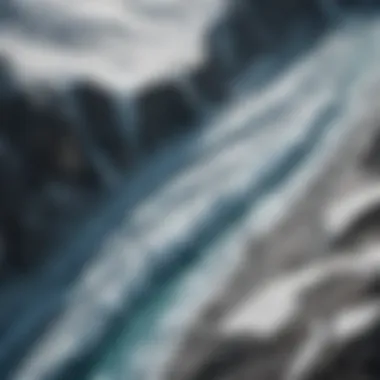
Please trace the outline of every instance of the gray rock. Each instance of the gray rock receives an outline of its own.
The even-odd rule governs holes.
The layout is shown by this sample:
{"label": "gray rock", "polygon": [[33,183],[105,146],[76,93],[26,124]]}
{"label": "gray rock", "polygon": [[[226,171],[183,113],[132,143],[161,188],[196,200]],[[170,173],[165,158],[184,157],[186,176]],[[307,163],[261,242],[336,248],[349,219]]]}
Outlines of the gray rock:
{"label": "gray rock", "polygon": [[78,110],[81,116],[80,121],[84,123],[85,137],[94,143],[97,148],[105,155],[110,158],[114,165],[120,167],[126,167],[132,162],[132,152],[127,126],[123,124],[123,120],[118,113],[117,107],[115,107],[112,94],[108,93],[106,89],[95,83],[88,82],[76,83],[71,94],[77,104]]}

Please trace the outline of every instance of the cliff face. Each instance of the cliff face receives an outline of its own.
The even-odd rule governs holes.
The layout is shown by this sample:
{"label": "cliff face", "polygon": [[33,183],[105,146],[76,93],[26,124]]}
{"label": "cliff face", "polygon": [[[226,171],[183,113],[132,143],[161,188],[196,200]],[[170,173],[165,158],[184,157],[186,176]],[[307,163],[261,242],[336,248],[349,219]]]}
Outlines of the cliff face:
{"label": "cliff face", "polygon": [[[25,62],[20,62],[15,49],[9,48],[4,40],[0,40],[0,45],[7,47],[1,71],[1,89],[3,94],[0,106],[1,133],[4,149],[1,159],[3,169],[1,173],[3,186],[2,228],[7,260],[17,267],[35,261],[36,252],[42,249],[22,236],[30,236],[43,244],[61,215],[54,211],[60,201],[52,193],[48,200],[38,195],[49,191],[54,183],[71,188],[73,201],[85,192],[95,193],[115,189],[126,171],[135,166],[144,157],[152,154],[170,142],[194,129],[206,113],[228,100],[234,79],[257,58],[277,47],[297,21],[305,18],[314,19],[318,14],[324,19],[324,10],[315,2],[307,5],[302,1],[282,2],[278,4],[273,1],[263,3],[246,0],[229,3],[224,11],[202,36],[203,58],[199,63],[153,80],[141,80],[142,85],[134,85],[133,89],[117,88],[110,82],[83,77],[67,78],[68,85],[55,84],[49,76],[33,81],[33,69],[24,67]],[[8,21],[12,26],[12,16],[24,33],[30,29],[30,37],[54,30],[54,17],[48,25],[42,18],[38,29],[36,24],[37,8],[24,13],[23,2],[9,4]],[[30,231],[29,219],[36,221],[35,231]],[[40,207],[28,206],[38,200]],[[22,77],[29,78],[28,82],[18,80]],[[67,207],[71,208],[71,201],[67,198]],[[1,27],[8,32],[6,22]],[[25,215],[32,209],[34,215]]]}
{"label": "cliff face", "polygon": [[[0,78],[0,177],[1,185],[0,236],[4,272],[28,271],[41,262],[62,237],[61,232],[81,221],[101,199],[112,198],[131,173],[147,162],[156,160],[157,155],[203,126],[208,117],[222,112],[236,94],[237,82],[241,81],[244,71],[266,54],[281,48],[295,27],[301,25],[306,34],[317,34],[338,20],[344,4],[297,1],[231,1],[224,12],[216,5],[218,17],[208,12],[218,1],[195,0],[185,2],[186,12],[174,8],[170,14],[183,16],[194,15],[187,12],[195,3],[202,6],[191,20],[204,20],[203,25],[197,25],[198,39],[177,28],[165,30],[166,15],[161,15],[162,24],[153,26],[145,19],[135,19],[124,9],[118,9],[121,2],[94,3],[89,16],[87,5],[69,1],[55,2],[40,0],[29,2],[20,0],[12,2],[13,10],[7,14],[7,22],[0,25],[0,50],[5,56]],[[1,339],[0,370],[9,372],[29,347],[29,336],[12,338],[12,351],[6,339]],[[10,306],[1,317],[0,331],[7,337],[7,326],[25,310],[33,310],[31,296],[27,306],[21,305],[27,295],[18,289],[19,299],[9,302],[9,297],[4,297]],[[302,143],[296,144],[286,156],[292,164],[284,163],[258,185],[260,194],[275,186],[283,168],[287,170],[306,149]],[[57,302],[45,313],[46,303],[42,305],[43,321],[34,323],[44,326],[63,302],[60,289]],[[152,42],[149,50],[145,45],[145,36],[138,40],[144,48],[137,48],[130,36],[144,29]],[[110,320],[114,311],[112,302],[96,293],[94,299],[98,299]],[[200,236],[218,233],[216,224],[201,231]],[[228,207],[228,217],[237,215],[232,206],[236,203],[241,208],[243,203],[232,200]],[[33,287],[35,294],[40,294],[44,285]],[[194,253],[188,248],[183,256],[191,257]],[[30,336],[35,336],[38,329],[29,329]],[[28,370],[25,378],[29,380],[33,377]],[[52,275],[58,274],[62,260]],[[169,35],[168,40],[162,39],[161,33]],[[84,291],[86,301],[92,298]],[[183,160],[179,153],[174,159]],[[238,346],[236,356],[242,352]],[[107,7],[115,3],[113,10]],[[225,216],[224,209],[218,215]],[[82,339],[75,336],[76,343]]]}

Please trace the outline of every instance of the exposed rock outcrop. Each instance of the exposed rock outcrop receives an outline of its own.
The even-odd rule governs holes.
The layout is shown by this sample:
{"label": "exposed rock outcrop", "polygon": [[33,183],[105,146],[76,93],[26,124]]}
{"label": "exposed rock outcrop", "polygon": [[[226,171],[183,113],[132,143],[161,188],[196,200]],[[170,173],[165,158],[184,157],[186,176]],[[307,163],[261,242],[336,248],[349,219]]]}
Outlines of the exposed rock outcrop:
{"label": "exposed rock outcrop", "polygon": [[[300,17],[310,17],[321,10],[313,3],[295,3],[278,4],[272,0],[265,4],[249,1],[231,4],[231,10],[207,36],[205,60],[190,72],[173,72],[173,76],[133,89],[133,93],[123,95],[135,105],[134,113],[137,118],[123,118],[120,114],[120,98],[115,102],[115,94],[111,86],[101,81],[95,83],[84,79],[70,84],[69,93],[74,112],[66,113],[64,101],[53,90],[48,93],[30,92],[20,88],[0,104],[4,106],[0,113],[2,133],[8,145],[4,152],[4,162],[14,162],[14,169],[8,171],[7,166],[0,167],[0,179],[5,183],[4,218],[0,223],[1,253],[5,247],[5,261],[18,269],[28,269],[44,256],[45,249],[59,235],[58,230],[75,219],[89,196],[97,197],[113,187],[115,177],[123,178],[127,174],[126,169],[137,161],[131,149],[131,131],[137,131],[133,137],[142,153],[153,155],[166,145],[195,128],[202,114],[198,108],[199,103],[212,104],[216,107],[229,99],[231,84],[249,64],[262,54],[276,48]],[[313,292],[305,292],[301,316],[295,315],[295,325],[286,326],[274,339],[263,339],[257,336],[232,337],[221,334],[213,338],[210,351],[204,353],[196,346],[200,358],[190,373],[175,371],[174,379],[207,379],[211,377],[226,379],[262,378],[275,379],[290,370],[289,365],[298,354],[297,348],[310,338],[314,345],[313,312],[314,305],[307,302]],[[338,278],[339,289],[344,288],[342,299],[351,299],[356,291],[360,298],[365,298],[367,290],[351,288],[351,282],[356,286],[355,277]],[[279,247],[292,252],[292,256],[277,260],[276,265],[291,267],[301,256],[288,240],[280,242]],[[166,275],[174,273],[177,269],[169,264],[159,271],[152,267],[152,285],[163,282]],[[110,320],[114,300],[95,294],[95,298],[106,304],[106,311],[101,310],[101,316],[109,312]],[[323,286],[319,290],[323,296],[313,296],[319,301],[326,297],[334,306],[335,294],[323,290]],[[290,156],[290,161],[298,161],[298,150],[308,150],[311,144],[304,144]],[[73,368],[84,366],[86,371],[91,364],[83,364],[77,355],[71,364]],[[181,252],[182,257],[194,257],[192,247]],[[316,327],[317,334],[326,331],[324,320]],[[28,348],[21,338],[15,344],[25,352]],[[274,185],[260,188],[260,193],[263,197]],[[72,352],[65,352],[63,361],[73,359]],[[191,97],[182,80],[183,74],[192,92]],[[307,235],[313,235],[316,229],[306,227]],[[298,239],[298,232],[290,229],[286,238],[295,234]],[[220,229],[212,227],[212,235],[217,234]],[[14,365],[12,361],[6,361],[7,369]],[[90,357],[87,351],[83,350],[83,357]],[[131,105],[125,101],[126,113]],[[90,345],[98,343],[96,335]],[[57,346],[53,332],[53,347]],[[26,378],[32,377],[28,368]],[[280,173],[284,167],[280,166],[276,172]],[[202,239],[209,232],[199,234]],[[120,269],[124,277],[124,263]],[[268,176],[265,183],[272,182]],[[194,101],[194,92],[198,98]],[[244,138],[245,133],[237,138]]]}
{"label": "exposed rock outcrop", "polygon": [[[350,1],[310,1],[292,0],[280,2],[275,0],[262,1],[248,0],[228,1],[226,10],[208,30],[204,37],[204,59],[197,65],[164,79],[155,78],[155,82],[134,89],[134,94],[128,94],[128,98],[133,100],[135,118],[124,117],[129,111],[127,103],[121,113],[119,95],[107,84],[86,79],[70,82],[67,93],[76,112],[70,113],[60,91],[52,86],[29,87],[17,78],[19,71],[13,70],[11,57],[5,56],[0,60],[0,137],[1,142],[0,173],[2,183],[1,224],[11,224],[9,233],[4,232],[4,240],[8,241],[7,234],[19,237],[10,239],[16,241],[35,228],[22,221],[22,209],[28,209],[26,204],[43,193],[46,185],[53,182],[65,184],[81,191],[85,188],[92,193],[112,189],[117,185],[128,169],[134,166],[140,156],[153,153],[194,128],[202,116],[204,108],[220,105],[230,97],[232,83],[256,58],[269,51],[276,49],[300,19],[331,19],[343,9],[357,3]],[[183,84],[183,77],[191,90],[191,96]],[[60,213],[48,223],[58,223]],[[33,244],[27,249],[32,250]]]}
{"label": "exposed rock outcrop", "polygon": [[115,94],[110,93],[99,85],[89,82],[84,82],[75,84],[71,94],[77,107],[77,111],[80,115],[79,120],[82,124],[83,138],[93,142],[94,145],[105,155],[111,158],[113,165],[122,168],[128,167],[133,161],[130,137],[128,134],[128,127],[124,122],[115,106]]}
{"label": "exposed rock outcrop", "polygon": [[164,142],[169,140],[186,132],[196,119],[197,113],[192,104],[186,96],[186,94],[177,83],[169,82],[156,85],[156,86],[147,88],[137,95],[136,105],[138,118],[138,128],[140,140],[140,145],[142,150],[149,153],[154,151]]}

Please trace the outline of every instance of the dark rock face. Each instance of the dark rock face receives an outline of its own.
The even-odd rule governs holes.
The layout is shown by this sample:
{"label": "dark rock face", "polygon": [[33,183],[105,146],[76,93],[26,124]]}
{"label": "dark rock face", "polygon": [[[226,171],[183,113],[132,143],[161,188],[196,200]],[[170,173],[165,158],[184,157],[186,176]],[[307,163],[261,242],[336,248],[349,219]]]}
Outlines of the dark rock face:
{"label": "dark rock face", "polygon": [[325,9],[320,6],[318,0],[308,1],[293,0],[279,3],[274,0],[270,0],[266,2],[261,2],[254,0],[232,1],[227,11],[205,35],[206,58],[203,64],[190,74],[190,80],[202,99],[211,104],[217,104],[228,98],[231,81],[258,57],[276,47],[286,35],[286,31],[291,30],[297,20],[306,19],[318,22],[312,27],[328,22],[329,18],[325,13]]}
{"label": "dark rock face", "polygon": [[140,136],[140,144],[143,151],[148,153],[152,152],[167,141],[184,133],[195,120],[197,115],[196,111],[184,92],[176,83],[163,83],[152,88],[148,88],[138,95],[136,102],[138,121],[138,128]]}
{"label": "dark rock face", "polygon": [[1,212],[8,214],[17,207],[22,198],[23,193],[26,186],[26,164],[7,140],[4,137],[0,142],[0,206]]}
{"label": "dark rock face", "polygon": [[7,254],[6,259],[8,265],[12,268],[26,271],[32,268],[42,260],[47,250],[54,241],[58,238],[60,226],[64,228],[66,223],[71,223],[86,206],[86,199],[83,192],[77,187],[60,182],[52,182],[46,184],[36,192],[28,196],[14,214],[8,219],[4,225],[4,229],[6,233]]}
{"label": "dark rock face", "polygon": [[71,125],[69,121],[58,107],[50,103],[43,101],[40,102],[32,97],[22,93],[18,93],[2,104],[3,109],[1,112],[2,120],[1,124],[2,132],[7,135],[11,143],[19,153],[30,168],[28,182],[30,186],[34,187],[38,186],[49,178],[62,175],[75,176],[75,169],[68,164],[68,160],[63,157],[68,140],[68,136],[72,135]]}
{"label": "dark rock face", "polygon": [[[281,2],[274,0],[270,0],[266,2],[256,2],[259,13],[271,30],[273,34],[277,35],[279,40],[283,38],[285,33],[295,24],[293,23],[303,19],[314,19],[322,18],[322,15],[326,10],[321,8],[318,0],[303,1],[301,0],[293,0]],[[276,8],[276,12],[272,11]]]}
{"label": "dark rock face", "polygon": [[16,215],[24,203],[24,199],[26,195],[27,183],[26,184],[27,174],[27,165],[22,160],[20,155],[13,148],[4,138],[1,142],[0,171],[0,224],[2,243],[2,250],[4,251],[2,255],[2,265],[10,260],[16,259],[13,253],[14,242],[19,242],[23,237],[17,234],[16,229],[17,220]]}
{"label": "dark rock face", "polygon": [[317,0],[308,1],[294,0],[280,2],[273,0],[262,2],[254,0],[242,0],[238,1],[231,1],[226,12],[208,32],[205,38],[208,57],[204,65],[196,71],[192,77],[195,83],[205,95],[218,101],[228,95],[228,84],[250,64],[264,53],[276,48],[300,20],[311,20],[310,29],[328,22],[330,16],[325,14],[326,9],[322,8]]}
{"label": "dark rock face", "polygon": [[205,42],[207,57],[205,61],[200,68],[196,69],[191,75],[192,80],[199,91],[206,99],[212,102],[217,103],[227,98],[229,94],[229,87],[232,80],[244,70],[252,61],[269,48],[268,43],[272,38],[270,31],[270,27],[265,26],[259,7],[246,1],[236,1],[231,3],[227,11],[207,33],[205,37]]}
{"label": "dark rock face", "polygon": [[124,167],[131,163],[132,159],[132,151],[127,131],[127,127],[123,123],[112,100],[112,95],[102,88],[94,83],[86,82],[77,84],[72,93],[84,122],[86,131],[86,138],[93,141],[100,151],[111,158],[114,165]]}
{"label": "dark rock face", "polygon": [[[112,96],[103,89],[92,83],[79,83],[71,92],[80,114],[79,120],[68,114],[61,98],[52,91],[38,89],[29,92],[18,90],[0,100],[0,182],[1,186],[0,217],[0,230],[4,237],[7,263],[12,267],[29,268],[42,254],[66,214],[70,219],[70,210],[77,210],[81,207],[76,196],[84,190],[91,194],[104,190],[104,183],[114,183],[115,172],[120,172],[132,163],[132,151],[126,127],[118,117],[117,109],[112,101]],[[149,88],[138,97],[139,130],[141,149],[149,153],[170,139],[183,133],[195,118],[195,109],[179,85],[169,83]],[[60,185],[51,186],[52,182]]]}
{"label": "dark rock face", "polygon": [[229,37],[231,40],[231,54],[233,54],[236,65],[236,70],[240,71],[255,57],[262,53],[266,40],[265,31],[260,31],[260,25],[255,24],[258,20],[253,9],[246,4],[241,2],[236,2],[228,13],[227,20],[221,22],[229,29]]}
{"label": "dark rock face", "polygon": [[[277,38],[281,38],[283,33],[287,27],[294,19],[296,15],[292,14],[290,11],[290,2],[280,2],[276,0],[269,0],[264,2],[255,1],[253,7],[254,10],[265,23],[271,31]],[[289,21],[289,15],[291,18]]]}
{"label": "dark rock face", "polygon": [[235,48],[236,44],[236,40],[234,34],[237,32],[231,26],[232,14],[228,12],[213,28],[211,28],[206,38],[207,51],[214,65],[224,77],[226,82],[235,77],[239,72],[240,65],[239,62],[239,56],[236,56]]}
{"label": "dark rock face", "polygon": [[0,225],[6,249],[6,262],[13,267],[28,267],[40,254],[54,227],[64,215],[63,211],[74,207],[73,202],[68,202],[61,211],[52,212],[59,204],[59,198],[47,189],[48,184],[57,181],[62,181],[61,189],[69,185],[79,190],[94,183],[94,173],[75,125],[67,116],[57,97],[50,93],[38,92],[31,94],[19,91],[0,101],[0,180],[1,184]]}
{"label": "dark rock face", "polygon": [[229,92],[229,88],[228,78],[226,78],[225,74],[214,58],[209,57],[202,65],[202,66],[194,70],[190,75],[189,79],[194,88],[201,100],[207,104],[218,104],[228,98]]}
{"label": "dark rock face", "polygon": [[[138,130],[138,149],[148,154],[188,131],[200,117],[199,103],[217,105],[228,99],[232,81],[258,56],[279,44],[288,31],[300,18],[329,19],[344,9],[376,5],[374,1],[334,0],[298,0],[278,1],[237,0],[229,2],[229,9],[205,36],[205,62],[185,75],[193,93],[198,97],[197,102],[192,101],[178,80],[167,80],[151,85],[135,94],[137,125],[133,128],[129,128],[118,109],[111,93],[96,82],[84,81],[74,84],[69,93],[78,109],[79,119],[69,116],[62,105],[62,99],[51,90],[28,91],[15,87],[11,64],[0,56],[0,232],[10,252],[22,252],[27,245],[30,252],[47,238],[48,225],[57,223],[64,213],[64,209],[70,209],[75,203],[76,193],[85,190],[90,193],[104,191],[104,183],[115,183],[114,178],[134,164],[136,157],[129,130]],[[376,171],[379,159],[377,142],[367,158],[366,165]],[[72,194],[67,199],[65,207],[58,207],[62,199],[57,187]],[[6,18],[12,7],[6,2],[3,12]],[[12,255],[16,262],[21,253]],[[61,183],[52,190],[51,183]]]}
{"label": "dark rock face", "polygon": [[360,1],[356,0],[336,0],[334,1],[330,0],[330,2],[333,2],[339,7],[346,9],[356,10],[372,8],[377,5],[378,5],[378,2],[373,0],[364,0]]}
{"label": "dark rock face", "polygon": [[[128,132],[120,119],[111,95],[97,85],[90,83],[78,83],[71,93],[80,115],[79,120],[67,113],[63,99],[48,89],[27,92],[19,90],[0,100],[0,182],[1,186],[0,217],[0,230],[5,241],[6,261],[11,267],[28,268],[38,260],[63,221],[72,217],[70,210],[78,212],[83,202],[78,201],[78,194],[84,191],[91,194],[104,190],[104,183],[114,183],[115,172],[120,172],[132,163],[132,153]],[[185,132],[196,116],[194,106],[186,96],[185,92],[178,84],[166,83],[148,89],[137,97],[137,107],[141,149],[146,152],[153,151],[168,140]]]}
{"label": "dark rock face", "polygon": [[6,58],[0,56],[0,98],[4,96],[7,96],[11,91],[13,87],[13,80],[11,66],[7,59],[4,59]]}
{"label": "dark rock face", "polygon": [[238,67],[234,67],[235,58],[231,55],[233,51],[231,30],[228,24],[224,24],[225,20],[219,21],[217,25],[209,30],[205,37],[205,58],[201,65],[192,70],[189,76],[189,79],[202,100],[207,104],[217,104],[229,98],[231,80],[236,75]]}

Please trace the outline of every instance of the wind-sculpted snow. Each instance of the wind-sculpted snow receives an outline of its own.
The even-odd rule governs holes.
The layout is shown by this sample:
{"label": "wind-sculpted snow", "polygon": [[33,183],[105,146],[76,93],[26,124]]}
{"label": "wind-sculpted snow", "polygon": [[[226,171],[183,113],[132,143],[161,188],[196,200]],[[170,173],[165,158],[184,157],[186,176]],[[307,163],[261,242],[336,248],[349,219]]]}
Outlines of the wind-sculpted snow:
{"label": "wind-sculpted snow", "polygon": [[[352,113],[345,122],[351,126],[352,134],[343,139],[336,134],[339,149],[325,159],[325,166],[307,190],[295,194],[293,185],[293,199],[287,207],[282,192],[274,196],[277,201],[277,209],[282,209],[281,218],[274,216],[276,223],[269,224],[256,235],[251,231],[251,243],[247,251],[247,244],[243,245],[243,258],[236,272],[225,285],[219,282],[217,292],[208,297],[211,302],[204,303],[185,340],[181,342],[182,348],[179,354],[176,350],[165,379],[235,379],[239,378],[278,379],[375,379],[379,377],[378,364],[379,285],[378,218],[374,215],[378,209],[378,176],[363,158],[375,148],[379,127],[379,114],[373,107],[380,97],[375,95],[375,100],[364,100],[365,105],[356,117]],[[231,255],[238,252],[235,248]]]}
{"label": "wind-sculpted snow", "polygon": [[16,68],[29,79],[39,78],[45,80],[49,78],[53,81],[66,81],[72,78],[96,78],[110,83],[114,86],[133,87],[149,80],[162,77],[179,68],[197,63],[202,57],[201,40],[206,29],[221,10],[221,0],[183,1],[135,1],[131,0],[89,1],[49,1],[11,0],[8,5],[12,10],[9,17],[2,21],[0,43],[1,51],[11,58]]}
{"label": "wind-sculpted snow", "polygon": [[[0,292],[0,378],[34,380],[115,376],[113,363],[131,378],[157,378],[176,342],[196,314],[192,308],[199,308],[238,266],[241,246],[250,234],[253,218],[263,223],[269,211],[256,214],[269,196],[275,204],[287,204],[279,195],[292,183],[292,195],[305,189],[295,178],[303,171],[312,177],[322,163],[314,158],[333,150],[324,148],[331,138],[345,135],[350,112],[366,79],[375,79],[380,56],[378,41],[380,29],[376,18],[342,17],[335,29],[327,30],[309,51],[292,50],[293,44],[308,45],[307,37],[323,29],[324,17],[336,18],[330,9],[311,1],[308,8],[295,1],[280,5],[283,18],[273,12],[274,0],[263,6],[251,0],[232,3],[227,13],[221,1],[128,1],[91,2],[11,0],[0,24],[0,50],[7,75],[1,78],[0,112],[2,140],[0,174],[3,185],[1,233],[5,260],[16,273],[26,269],[25,274],[8,278]],[[176,310],[176,290],[186,286],[190,299],[174,328],[160,317],[166,303]],[[192,271],[205,277],[202,297],[195,297]],[[204,275],[206,257],[214,257],[213,276]],[[142,346],[151,339],[158,342],[161,358],[152,342],[150,354]],[[138,353],[149,358],[150,365],[142,366]],[[240,234],[245,217],[247,234]],[[187,277],[185,286],[180,280],[185,272]],[[232,252],[221,249],[226,244]]]}
{"label": "wind-sculpted snow", "polygon": [[[51,378],[63,371],[64,376],[81,376],[91,368],[87,354],[100,341],[113,343],[112,334],[104,341],[104,334],[111,325],[122,327],[128,317],[130,328],[120,335],[121,341],[109,355],[110,362],[100,362],[99,372],[112,373],[114,356],[119,356],[126,367],[122,370],[132,374],[143,369],[130,350],[138,352],[150,335],[139,335],[150,325],[154,340],[154,331],[159,331],[161,303],[170,302],[161,287],[165,280],[178,273],[184,265],[215,250],[216,257],[221,244],[218,240],[239,227],[239,220],[250,209],[255,210],[262,204],[262,200],[292,183],[293,174],[305,170],[310,176],[321,164],[310,164],[311,157],[319,157],[330,133],[339,136],[347,129],[351,106],[356,103],[359,88],[364,84],[367,77],[375,77],[379,54],[376,41],[379,32],[376,20],[364,22],[352,20],[333,33],[327,36],[308,54],[296,61],[274,81],[259,91],[248,92],[207,121],[207,128],[164,151],[134,179],[130,179],[122,194],[81,232],[77,241],[58,263],[54,260],[44,271],[39,272],[28,292],[28,302],[22,305],[21,286],[12,291],[19,296],[17,301],[3,293],[3,305],[9,305],[9,309],[18,308],[23,316],[14,325],[14,332],[5,335],[1,361],[12,367],[11,354],[15,358],[22,353],[26,338],[17,338],[15,331],[35,331],[64,306],[65,310],[53,324],[19,367],[13,378],[38,379]],[[72,281],[91,250],[100,244],[102,253],[76,281],[69,296],[64,293],[65,285]],[[135,304],[145,293],[146,300],[156,298],[155,302],[137,312]],[[169,351],[177,338],[175,334],[161,347],[162,355]],[[209,283],[211,293],[221,279],[215,274],[214,282]],[[218,274],[225,271],[222,259],[215,267]],[[189,321],[185,317],[177,323],[183,329]],[[149,354],[152,370],[156,356],[154,352]],[[188,304],[189,310],[200,301],[192,298],[194,303]],[[253,82],[256,73],[253,67],[250,77]],[[297,183],[298,192],[303,188],[302,181]],[[140,320],[145,320],[146,324],[137,328]],[[99,351],[91,357],[99,361]],[[107,232],[114,229],[114,233],[106,238]],[[119,220],[125,221],[116,229]]]}

